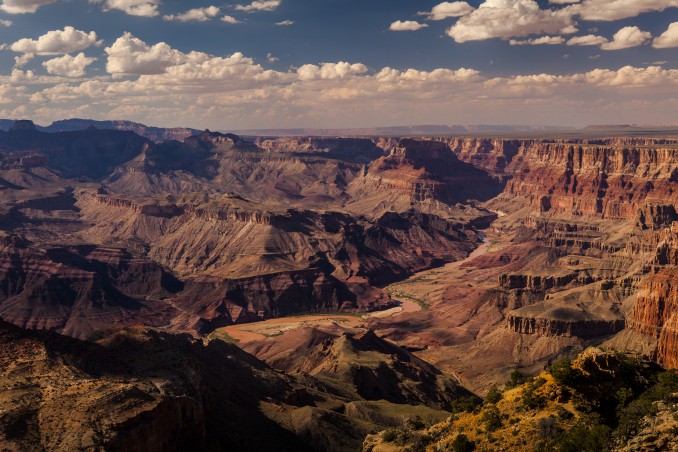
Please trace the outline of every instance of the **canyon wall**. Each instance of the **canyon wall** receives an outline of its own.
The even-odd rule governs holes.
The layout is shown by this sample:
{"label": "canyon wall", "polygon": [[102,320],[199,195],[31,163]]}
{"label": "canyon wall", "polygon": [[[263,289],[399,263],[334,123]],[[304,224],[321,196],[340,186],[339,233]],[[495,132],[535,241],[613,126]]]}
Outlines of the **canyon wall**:
{"label": "canyon wall", "polygon": [[678,200],[678,193],[675,189],[678,163],[678,149],[656,145],[644,147],[615,147],[604,145],[590,145],[559,143],[534,143],[521,148],[507,168],[513,175],[501,196],[520,198],[528,202],[530,206],[543,212],[565,213],[581,217],[595,217],[611,219],[631,219],[647,203],[664,204],[675,204]]}

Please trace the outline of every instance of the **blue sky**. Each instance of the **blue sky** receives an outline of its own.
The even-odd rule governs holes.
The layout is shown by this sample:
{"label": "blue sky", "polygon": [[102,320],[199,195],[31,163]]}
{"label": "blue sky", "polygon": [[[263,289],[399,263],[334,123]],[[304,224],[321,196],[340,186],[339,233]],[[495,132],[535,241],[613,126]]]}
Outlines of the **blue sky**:
{"label": "blue sky", "polygon": [[[0,0],[0,89],[0,113],[6,117],[31,116],[42,122],[75,115],[114,119],[124,116],[156,124],[243,128],[254,127],[350,127],[406,124],[501,123],[583,125],[590,122],[678,122],[678,24],[678,0],[584,0],[580,3],[552,3],[530,0],[497,0],[458,2],[399,0],[265,0],[237,3],[161,0]],[[176,20],[176,16],[193,9],[212,8],[205,20]],[[435,7],[465,10],[457,16],[434,21]],[[68,27],[74,28],[59,47],[51,47],[55,33]],[[566,45],[573,37],[596,39],[597,45]],[[97,37],[80,46],[65,41],[88,35]],[[395,21],[403,21],[406,31],[390,31]],[[385,67],[398,71],[386,78]],[[549,40],[557,44],[529,44]],[[200,52],[191,60],[191,52]]]}

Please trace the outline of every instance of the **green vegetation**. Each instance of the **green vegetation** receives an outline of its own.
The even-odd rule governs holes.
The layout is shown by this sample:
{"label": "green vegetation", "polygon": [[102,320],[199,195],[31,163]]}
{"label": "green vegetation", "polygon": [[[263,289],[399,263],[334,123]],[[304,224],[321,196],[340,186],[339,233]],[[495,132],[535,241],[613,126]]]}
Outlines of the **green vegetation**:
{"label": "green vegetation", "polygon": [[502,427],[502,421],[501,414],[496,406],[490,404],[484,410],[481,418],[487,432],[493,432],[497,430]]}
{"label": "green vegetation", "polygon": [[451,407],[451,412],[454,413],[468,412],[472,412],[478,408],[483,402],[478,398],[473,396],[464,396],[454,401]]}
{"label": "green vegetation", "polygon": [[531,379],[526,383],[522,394],[521,401],[524,408],[528,410],[532,410],[543,409],[546,405],[547,401],[545,397],[537,393],[537,390],[547,381],[542,378],[535,379]]}
{"label": "green vegetation", "polygon": [[432,442],[433,438],[424,431],[431,424],[426,424],[418,415],[413,418],[409,418],[404,421],[400,427],[394,428],[390,428],[382,432],[382,440],[387,443],[391,443],[400,446],[408,445],[408,450],[415,452],[425,452],[426,446]]}
{"label": "green vegetation", "polygon": [[467,436],[461,433],[456,436],[455,440],[451,444],[451,448],[453,452],[471,452],[475,450],[475,446],[474,442],[469,440]]}
{"label": "green vegetation", "polygon": [[[425,429],[421,421],[411,420],[397,430],[384,432],[384,440],[407,450],[434,450],[461,451],[484,450],[520,450],[546,452],[594,452],[620,449],[629,444],[639,445],[648,440],[660,444],[673,434],[665,415],[667,408],[676,402],[674,395],[678,393],[678,373],[661,369],[657,364],[637,355],[603,351],[594,347],[573,360],[562,356],[551,363],[547,370],[536,377],[527,377],[519,371],[514,371],[502,390],[496,387],[491,388],[482,402],[472,397],[458,400],[454,414],[444,422]],[[661,411],[664,426],[660,437],[647,433],[647,421]]]}
{"label": "green vegetation", "polygon": [[488,392],[486,396],[485,397],[485,401],[486,403],[495,404],[499,402],[502,398],[503,395],[501,391],[495,386],[493,386]]}
{"label": "green vegetation", "polygon": [[208,340],[220,340],[227,343],[237,344],[239,341],[238,339],[234,338],[224,331],[216,330],[208,336]]}
{"label": "green vegetation", "polygon": [[382,433],[382,438],[384,442],[390,443],[394,441],[398,436],[398,432],[397,430],[393,428],[389,428]]}
{"label": "green vegetation", "polygon": [[[388,289],[389,294],[393,299],[398,300],[407,300],[415,303],[422,307],[422,309],[428,309],[428,304],[424,300],[416,298],[410,294],[402,292],[402,291],[394,289],[391,285]],[[402,284],[404,283],[399,283]]]}
{"label": "green vegetation", "polygon": [[557,383],[565,386],[574,387],[580,382],[583,377],[583,375],[581,371],[572,367],[572,362],[568,356],[562,356],[555,360],[548,368],[549,373],[553,376]]}
{"label": "green vegetation", "polygon": [[620,404],[617,414],[618,425],[613,433],[613,437],[620,442],[624,442],[634,434],[638,432],[642,420],[645,416],[656,414],[657,410],[655,402],[660,401],[669,401],[671,395],[678,392],[678,374],[669,371],[660,373],[656,377],[656,383],[648,390],[639,395],[636,399],[628,402],[624,405]]}
{"label": "green vegetation", "polygon": [[526,378],[523,373],[517,370],[512,372],[510,376],[510,380],[507,382],[505,384],[506,389],[511,389],[516,387],[526,382]]}
{"label": "green vegetation", "polygon": [[599,416],[595,415],[583,416],[577,421],[572,428],[553,438],[541,450],[565,452],[596,452],[609,450],[610,427],[602,424]]}
{"label": "green vegetation", "polygon": [[[556,416],[540,420],[536,427],[542,438],[541,450],[570,452],[607,450],[614,445],[625,445],[631,437],[639,432],[643,420],[646,416],[657,415],[657,401],[669,402],[672,394],[678,392],[678,375],[672,371],[664,371],[652,363],[636,356],[618,353],[606,358],[610,369],[599,369],[592,367],[590,373],[586,374],[574,366],[569,358],[564,357],[554,361],[549,368],[549,372],[558,384],[570,390],[575,408],[584,414],[568,429],[563,429],[560,425],[573,418],[573,414],[560,406]],[[535,404],[533,385],[528,382],[523,393],[523,404]]]}

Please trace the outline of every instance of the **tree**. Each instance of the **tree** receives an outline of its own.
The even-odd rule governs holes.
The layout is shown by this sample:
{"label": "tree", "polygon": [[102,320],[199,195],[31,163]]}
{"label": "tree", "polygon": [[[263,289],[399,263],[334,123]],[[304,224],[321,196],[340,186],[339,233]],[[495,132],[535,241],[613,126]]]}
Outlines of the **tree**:
{"label": "tree", "polygon": [[514,388],[526,382],[526,378],[523,373],[517,370],[514,370],[510,375],[510,380],[504,385],[509,389]]}
{"label": "tree", "polygon": [[473,441],[469,440],[467,436],[461,433],[456,436],[455,440],[451,443],[451,447],[453,452],[471,452],[475,450],[475,444]]}
{"label": "tree", "polygon": [[583,376],[580,370],[572,367],[572,361],[566,356],[561,356],[550,365],[548,370],[555,380],[559,384],[571,387],[576,387],[581,380]]}
{"label": "tree", "polygon": [[490,404],[484,411],[481,419],[484,424],[487,431],[490,432],[496,431],[497,429],[501,428],[502,424],[501,414],[496,406]]}
{"label": "tree", "polygon": [[495,386],[493,386],[488,392],[485,398],[486,403],[494,404],[498,403],[502,398],[503,396],[502,392]]}

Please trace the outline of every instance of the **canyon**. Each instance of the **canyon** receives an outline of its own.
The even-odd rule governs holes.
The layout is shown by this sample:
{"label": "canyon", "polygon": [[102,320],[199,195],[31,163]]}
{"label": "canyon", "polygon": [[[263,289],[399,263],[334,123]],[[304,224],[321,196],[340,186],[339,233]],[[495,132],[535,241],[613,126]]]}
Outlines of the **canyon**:
{"label": "canyon", "polygon": [[[88,447],[145,449],[177,448],[194,441],[215,450],[229,443],[234,450],[264,450],[274,444],[291,450],[356,449],[368,435],[416,415],[442,421],[464,401],[474,400],[518,371],[536,375],[560,355],[574,355],[590,346],[636,352],[666,368],[678,368],[678,137],[622,135],[519,137],[374,135],[370,137],[242,136],[208,131],[148,128],[126,123],[66,122],[38,130],[30,121],[18,121],[0,133],[0,334],[5,388],[0,419],[0,444],[17,448]],[[69,408],[83,412],[65,438],[53,422]],[[251,414],[251,425],[229,415],[235,408]],[[228,439],[218,425],[241,432]],[[60,388],[58,381],[73,378],[72,385]]]}

